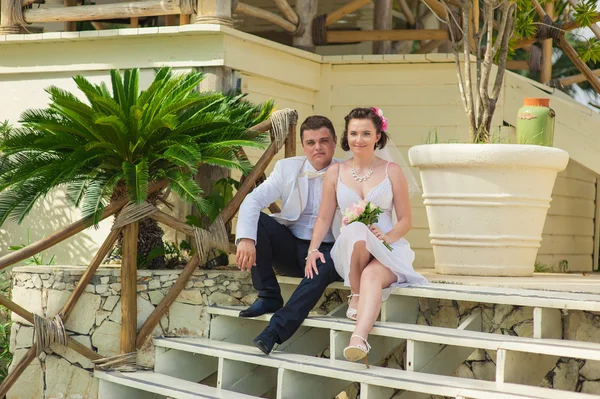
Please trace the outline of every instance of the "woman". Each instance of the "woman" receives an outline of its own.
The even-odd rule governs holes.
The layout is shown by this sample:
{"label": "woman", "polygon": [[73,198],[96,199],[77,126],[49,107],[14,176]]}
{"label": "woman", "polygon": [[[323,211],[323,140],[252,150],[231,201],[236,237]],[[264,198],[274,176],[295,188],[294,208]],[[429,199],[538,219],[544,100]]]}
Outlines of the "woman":
{"label": "woman", "polygon": [[[367,338],[380,312],[382,301],[387,299],[393,287],[427,284],[427,280],[413,269],[414,252],[404,237],[413,225],[409,199],[409,185],[401,167],[397,164],[379,157],[389,140],[386,133],[387,121],[380,110],[373,108],[355,108],[345,118],[345,128],[341,141],[342,149],[352,152],[353,157],[342,163],[336,163],[329,167],[324,178],[322,203],[314,229],[306,260],[305,275],[310,278],[317,272],[316,264],[317,258],[324,262],[324,256],[317,250],[330,227],[337,205],[342,211],[362,200],[367,200],[384,210],[376,223],[370,226],[359,223],[351,223],[342,228],[331,251],[331,255],[337,271],[351,291],[347,317],[357,321],[356,327],[343,356],[350,361],[364,360],[368,368],[367,355],[370,349]],[[397,220],[394,224],[394,210]]]}

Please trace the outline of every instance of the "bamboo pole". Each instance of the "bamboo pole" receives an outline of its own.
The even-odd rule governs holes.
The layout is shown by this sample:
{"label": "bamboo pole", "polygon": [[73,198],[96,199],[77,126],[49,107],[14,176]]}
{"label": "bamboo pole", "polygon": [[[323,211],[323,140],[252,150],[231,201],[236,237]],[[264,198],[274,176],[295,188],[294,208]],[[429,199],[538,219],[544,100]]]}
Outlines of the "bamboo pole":
{"label": "bamboo pole", "polygon": [[156,211],[149,216],[158,222],[176,230],[177,231],[189,236],[193,236],[195,230],[191,226],[183,222],[164,212],[160,211]]}
{"label": "bamboo pole", "polygon": [[62,320],[66,320],[70,315],[78,300],[83,293],[102,262],[113,246],[119,235],[122,229],[118,228],[111,231],[85,271],[74,290],[59,314]]}
{"label": "bamboo pole", "polygon": [[[595,34],[596,38],[600,40],[600,28],[596,23],[592,23],[589,27],[592,31]],[[578,1],[576,0],[569,0],[569,3],[574,7],[578,5]]]}
{"label": "bamboo pole", "polygon": [[325,25],[328,26],[333,24],[341,19],[347,15],[361,8],[367,4],[371,2],[371,0],[352,0],[339,8],[327,14]]}
{"label": "bamboo pole", "polygon": [[[532,44],[538,40],[534,37],[530,38],[524,38],[519,40],[515,42],[514,48],[521,48]],[[562,25],[561,29],[563,32],[567,32],[582,27],[575,21],[569,21]],[[597,13],[595,17],[592,19],[591,23],[594,24],[600,20],[600,13]]]}
{"label": "bamboo pole", "polygon": [[280,27],[290,33],[294,33],[297,29],[297,25],[295,25],[291,22],[273,13],[247,4],[242,2],[238,2],[236,9],[236,11],[246,15],[266,20]]}
{"label": "bamboo pole", "polygon": [[144,345],[161,319],[171,306],[185,287],[190,278],[200,262],[197,252],[188,262],[176,281],[167,294],[156,307],[151,314],[146,320],[142,326],[136,338],[136,346],[138,350]]}
{"label": "bamboo pole", "polygon": [[[584,74],[578,74],[568,77],[562,78],[559,80],[562,86],[567,86],[583,82],[587,80]],[[600,69],[596,69],[592,71],[593,75],[600,77]]]}
{"label": "bamboo pole", "polygon": [[411,10],[406,1],[407,0],[394,0],[401,10],[406,20],[408,25],[412,27],[415,26],[416,22],[415,18]]}
{"label": "bamboo pole", "polygon": [[121,268],[121,306],[122,318],[120,348],[122,354],[126,354],[135,351],[136,334],[137,328],[137,250],[139,223],[137,220],[124,227],[123,238],[123,258]]}
{"label": "bamboo pole", "polygon": [[422,0],[428,7],[431,11],[435,13],[438,17],[445,21],[448,20],[448,16],[446,7],[443,4],[436,0]]}
{"label": "bamboo pole", "polygon": [[250,136],[251,139],[258,137],[261,134],[265,132],[270,130],[272,127],[272,123],[271,119],[268,119],[256,125],[249,128],[248,131],[253,132]]}
{"label": "bamboo pole", "polygon": [[289,5],[287,0],[273,0],[276,5],[285,18],[292,23],[297,26],[299,22],[299,20],[298,16],[292,7]]}
{"label": "bamboo pole", "polygon": [[318,0],[296,0],[295,11],[299,18],[299,22],[300,32],[293,37],[293,46],[307,51],[314,52],[315,50],[315,44],[313,40],[313,21],[317,15],[318,7]]}
{"label": "bamboo pole", "polygon": [[79,21],[91,21],[101,19],[114,19],[169,15],[181,14],[181,10],[176,0],[146,0],[126,3],[118,3],[99,5],[90,5],[74,7],[60,8],[39,8],[27,9],[23,11],[24,19],[29,23],[54,22]]}
{"label": "bamboo pole", "polygon": [[[0,258],[0,270],[28,258],[61,242],[84,230],[93,224],[92,219],[86,218],[78,221],[60,231],[54,233],[47,237],[19,250],[6,255]],[[127,197],[112,203],[106,207],[100,219],[103,220],[119,211],[128,201]],[[168,183],[165,179],[151,185],[148,191],[148,195],[154,193],[166,187]],[[76,8],[82,8],[83,6]]]}
{"label": "bamboo pole", "polygon": [[[542,62],[540,74],[540,82],[545,84],[549,82],[552,77],[552,64],[553,42],[552,38],[542,41]],[[551,1],[545,4],[545,12],[552,20],[554,16],[554,5]]]}
{"label": "bamboo pole", "polygon": [[268,165],[276,154],[276,148],[275,143],[272,143],[263,154],[252,170],[248,175],[230,202],[225,207],[221,213],[222,218],[225,223],[229,222],[233,217],[237,211],[243,200],[253,187],[256,181],[264,172]]}
{"label": "bamboo pole", "polygon": [[16,366],[6,377],[0,386],[0,398],[4,398],[10,389],[33,360],[36,358],[36,349],[33,345],[26,353]]}
{"label": "bamboo pole", "polygon": [[405,40],[448,40],[449,35],[447,30],[439,29],[425,29],[421,30],[391,30],[379,31],[375,30],[369,31],[327,31],[327,39],[329,43],[349,43],[366,41]]}
{"label": "bamboo pole", "polygon": [[[580,71],[586,78],[590,83],[596,92],[600,94],[600,81],[597,76],[595,76],[591,70],[579,57],[579,56],[573,47],[567,41],[564,36],[564,32],[561,33],[557,40],[557,44],[560,46],[563,51],[571,60]],[[531,0],[540,19],[543,19],[546,15],[544,10],[539,3],[538,0]]]}
{"label": "bamboo pole", "polygon": [[[374,30],[386,30],[391,31],[393,27],[392,22],[392,0],[375,0],[374,15]],[[383,41],[375,41],[373,44],[373,54],[392,54],[392,44],[390,40],[385,40]]]}

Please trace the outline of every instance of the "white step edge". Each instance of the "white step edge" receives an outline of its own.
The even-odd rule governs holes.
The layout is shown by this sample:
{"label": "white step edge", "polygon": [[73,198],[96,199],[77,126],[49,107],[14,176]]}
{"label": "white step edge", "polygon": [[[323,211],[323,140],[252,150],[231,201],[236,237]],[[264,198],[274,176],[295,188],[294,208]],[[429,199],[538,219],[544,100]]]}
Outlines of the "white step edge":
{"label": "white step edge", "polygon": [[258,348],[201,338],[156,338],[153,344],[164,348],[259,365],[298,372],[304,374],[364,383],[371,385],[426,393],[432,395],[451,396],[455,397],[460,396],[473,399],[513,399],[517,398],[532,399],[588,399],[597,398],[597,395],[592,395],[538,387],[506,383],[499,384],[495,382],[429,374],[372,366],[368,370],[364,364],[275,351],[266,357]]}
{"label": "white step edge", "polygon": [[[432,283],[426,286],[398,288],[392,289],[392,295],[396,295],[425,298],[453,300],[530,307],[540,307],[570,310],[600,311],[600,295],[526,289],[520,289],[496,287],[471,286],[455,284]],[[302,279],[293,277],[278,276],[277,280],[281,284],[298,285]],[[342,282],[336,282],[329,285],[327,289],[349,290],[349,287],[345,287]]]}
{"label": "white step edge", "polygon": [[[505,349],[505,350],[590,360],[600,361],[600,344],[567,340],[530,338],[499,334],[420,325],[407,324],[394,322],[376,322],[370,334],[401,339],[408,339],[416,341],[489,350]],[[309,316],[301,325],[309,327],[351,332],[355,330],[355,322],[348,319],[323,316]],[[206,308],[209,314],[230,317],[238,317],[239,311],[246,307],[224,307],[210,306]],[[269,321],[272,315],[267,314],[252,319],[264,321]]]}
{"label": "white step edge", "polygon": [[175,399],[255,399],[257,397],[211,387],[165,375],[148,371],[124,372],[112,371],[114,372],[107,372],[96,370],[93,376],[101,380],[132,388],[161,395]]}

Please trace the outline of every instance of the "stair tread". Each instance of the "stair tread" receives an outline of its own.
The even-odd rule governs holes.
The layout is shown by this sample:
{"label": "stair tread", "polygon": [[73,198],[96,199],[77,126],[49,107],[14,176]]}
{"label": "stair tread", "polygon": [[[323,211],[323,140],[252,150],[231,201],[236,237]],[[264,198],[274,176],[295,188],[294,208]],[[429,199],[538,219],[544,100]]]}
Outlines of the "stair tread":
{"label": "stair tread", "polygon": [[144,391],[151,392],[167,396],[174,399],[250,399],[258,397],[215,388],[181,379],[163,374],[147,371],[124,372],[114,371],[107,372],[96,370],[93,375],[99,379]]}
{"label": "stair tread", "polygon": [[[396,295],[425,298],[454,300],[519,306],[551,308],[570,310],[600,311],[600,295],[594,294],[577,293],[528,289],[465,285],[438,283],[431,283],[425,286],[396,288],[392,290],[392,295]],[[297,277],[277,276],[278,282],[282,284],[298,285],[302,279]],[[336,282],[329,285],[329,289],[349,290],[349,287],[345,287],[342,282]]]}
{"label": "stair tread", "polygon": [[[402,339],[412,339],[416,341],[490,350],[502,349],[523,352],[600,361],[600,344],[596,343],[584,342],[556,339],[541,339],[448,328],[392,322],[376,322],[370,334]],[[331,329],[331,330],[353,332],[356,324],[348,319],[329,316],[308,316],[302,325],[308,327]],[[246,307],[209,306],[207,310],[209,314],[231,317],[238,317],[238,312]],[[265,321],[269,321],[273,314],[266,314],[253,319]]]}
{"label": "stair tread", "polygon": [[[548,399],[564,399],[566,391],[508,383],[498,384],[494,382],[416,372],[372,366],[368,370],[363,364],[304,355],[275,351],[266,357],[258,348],[203,338],[156,338],[154,342],[156,346],[269,367],[278,368],[324,377],[358,382],[378,386],[421,392],[434,395],[469,397],[475,399],[543,398]],[[569,397],[581,399],[595,398],[598,396],[569,392]]]}

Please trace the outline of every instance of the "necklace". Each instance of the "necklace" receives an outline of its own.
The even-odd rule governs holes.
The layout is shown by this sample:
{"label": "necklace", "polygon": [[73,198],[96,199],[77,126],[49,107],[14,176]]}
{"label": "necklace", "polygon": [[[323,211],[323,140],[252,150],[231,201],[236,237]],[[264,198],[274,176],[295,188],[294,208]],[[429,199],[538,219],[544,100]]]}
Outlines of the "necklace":
{"label": "necklace", "polygon": [[373,172],[372,168],[375,162],[375,158],[371,166],[365,175],[361,177],[359,176],[358,175],[354,167],[354,159],[353,162],[353,167],[351,168],[351,172],[355,181],[362,182],[367,181],[365,180],[369,179]]}

